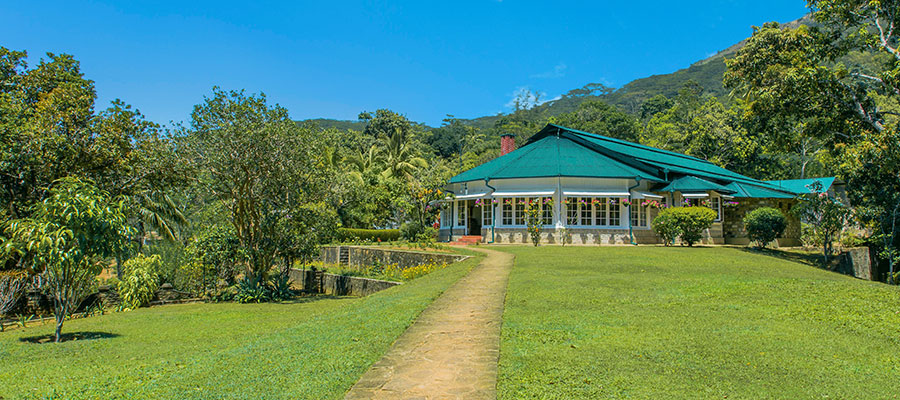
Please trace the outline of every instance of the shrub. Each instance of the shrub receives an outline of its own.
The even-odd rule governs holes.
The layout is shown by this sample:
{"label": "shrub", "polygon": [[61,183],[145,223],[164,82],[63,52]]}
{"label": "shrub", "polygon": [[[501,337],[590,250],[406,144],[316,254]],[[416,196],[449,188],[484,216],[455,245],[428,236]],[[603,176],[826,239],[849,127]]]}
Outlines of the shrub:
{"label": "shrub", "polygon": [[702,238],[702,232],[710,227],[714,221],[717,215],[715,211],[706,207],[680,207],[682,211],[675,214],[678,225],[681,231],[680,237],[683,242],[691,246]]}
{"label": "shrub", "polygon": [[384,242],[395,241],[399,239],[401,235],[399,229],[363,229],[339,228],[337,234],[338,240],[343,242],[352,241],[362,241],[366,240],[375,242],[379,241]]}
{"label": "shrub", "polygon": [[782,235],[787,226],[786,218],[780,210],[769,207],[761,207],[753,210],[745,215],[743,222],[748,234],[749,239],[757,243],[758,247],[763,248],[778,237]]}
{"label": "shrub", "polygon": [[410,241],[416,241],[417,237],[425,231],[425,226],[421,223],[416,221],[413,221],[402,224],[400,228],[400,234],[401,238]]}
{"label": "shrub", "polygon": [[680,229],[674,216],[672,211],[676,208],[668,208],[663,210],[662,210],[652,222],[652,228],[663,241],[666,246],[670,246],[681,233]]}
{"label": "shrub", "polygon": [[125,262],[123,266],[125,277],[117,284],[117,290],[121,300],[120,308],[124,310],[131,310],[148,304],[153,297],[159,286],[159,278],[156,272],[162,267],[159,255],[145,256],[139,253],[139,255]]}
{"label": "shrub", "polygon": [[406,268],[400,268],[398,264],[390,264],[383,266],[382,274],[389,280],[393,280],[408,281],[428,274],[437,270],[442,269],[449,265],[445,263],[428,262],[417,266]]}
{"label": "shrub", "polygon": [[673,242],[675,237],[680,237],[682,243],[691,246],[702,238],[702,232],[710,227],[716,217],[716,212],[709,208],[705,207],[671,207],[663,210],[653,221],[653,228],[667,244]]}
{"label": "shrub", "polygon": [[244,277],[237,285],[237,292],[234,296],[234,300],[243,303],[260,303],[272,301],[280,301],[292,298],[294,294],[290,286],[291,281],[287,274],[274,274],[267,279],[251,276]]}

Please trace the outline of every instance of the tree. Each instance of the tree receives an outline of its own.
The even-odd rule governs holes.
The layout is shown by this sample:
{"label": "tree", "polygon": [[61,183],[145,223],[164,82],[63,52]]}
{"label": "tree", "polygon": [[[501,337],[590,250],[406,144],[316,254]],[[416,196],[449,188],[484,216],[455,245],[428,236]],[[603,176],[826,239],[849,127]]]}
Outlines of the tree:
{"label": "tree", "polygon": [[575,111],[557,116],[549,119],[553,123],[571,128],[630,141],[638,141],[640,126],[637,120],[619,109],[601,100],[586,100],[580,104]]}
{"label": "tree", "polygon": [[862,168],[856,169],[849,177],[847,185],[854,188],[850,193],[850,200],[857,208],[857,214],[862,221],[872,228],[875,233],[873,237],[880,246],[879,255],[889,263],[888,283],[898,283],[895,275],[900,255],[898,243],[900,227],[900,135],[893,126],[880,133],[869,133],[861,144],[853,147],[852,151],[853,157],[862,160],[866,163]]}
{"label": "tree", "polygon": [[443,122],[442,126],[431,130],[425,142],[432,147],[436,154],[444,158],[449,158],[455,155],[461,158],[465,152],[472,150],[475,145],[481,143],[484,139],[485,135],[479,130],[474,127],[467,125],[460,120],[451,115],[447,115]]}
{"label": "tree", "polygon": [[[48,195],[47,190],[55,180],[69,176],[80,176],[91,180],[98,187],[115,196],[124,195],[130,197],[129,220],[137,227],[135,242],[140,246],[148,231],[141,228],[156,229],[166,238],[175,220],[161,226],[153,222],[164,222],[158,208],[144,206],[148,198],[167,197],[167,191],[184,186],[193,172],[182,163],[176,162],[176,147],[171,138],[162,134],[158,125],[144,119],[140,112],[118,99],[113,101],[108,108],[98,113],[94,111],[96,96],[93,82],[85,78],[80,70],[80,64],[71,56],[50,54],[34,68],[29,69],[25,61],[26,53],[10,51],[0,46],[0,171],[0,179],[3,189],[0,193],[0,205],[8,218],[26,218],[33,206]],[[122,261],[127,254],[124,250],[117,258]]]}
{"label": "tree", "polygon": [[646,120],[657,114],[671,109],[674,105],[674,101],[661,94],[659,94],[644,102],[641,107],[641,119]]}
{"label": "tree", "polygon": [[428,165],[424,158],[417,156],[414,151],[404,140],[403,136],[398,135],[385,138],[382,150],[382,157],[385,163],[385,168],[382,175],[387,178],[405,178],[409,177],[418,169],[427,167]]}
{"label": "tree", "polygon": [[264,281],[279,254],[278,242],[279,230],[295,208],[323,197],[327,170],[322,159],[320,139],[310,127],[296,125],[289,117],[286,109],[279,106],[268,106],[265,95],[246,95],[242,92],[213,88],[213,95],[194,108],[189,136],[186,142],[201,171],[201,182],[203,189],[224,205],[239,242],[246,269],[245,276],[258,282]]}
{"label": "tree", "polygon": [[[893,150],[871,145],[896,146],[897,112],[900,107],[900,53],[897,48],[898,1],[824,0],[811,0],[807,3],[813,10],[818,27],[785,28],[775,23],[768,23],[754,31],[746,46],[729,61],[724,83],[747,101],[747,115],[759,126],[770,126],[769,132],[789,132],[792,124],[803,122],[803,137],[815,138],[837,157],[840,174],[858,182],[847,186],[849,197],[860,205],[860,216],[891,240],[885,254],[896,248],[896,236],[892,234],[896,220],[892,206],[898,189],[891,160]],[[867,177],[882,177],[885,184],[875,183]]]}
{"label": "tree", "polygon": [[812,225],[818,236],[822,238],[823,253],[826,264],[832,252],[832,246],[834,241],[843,228],[851,218],[851,210],[840,202],[840,200],[830,197],[824,192],[822,182],[816,181],[810,186],[811,193],[798,197],[799,202],[790,210],[801,220]]}
{"label": "tree", "polygon": [[54,183],[50,190],[49,197],[34,206],[30,217],[11,221],[8,230],[11,239],[4,246],[17,253],[42,275],[43,287],[53,298],[56,323],[55,341],[60,342],[62,325],[89,292],[91,284],[102,268],[104,261],[125,246],[131,232],[125,215],[123,199],[114,199],[106,192],[95,187],[92,182],[74,178],[64,178]]}

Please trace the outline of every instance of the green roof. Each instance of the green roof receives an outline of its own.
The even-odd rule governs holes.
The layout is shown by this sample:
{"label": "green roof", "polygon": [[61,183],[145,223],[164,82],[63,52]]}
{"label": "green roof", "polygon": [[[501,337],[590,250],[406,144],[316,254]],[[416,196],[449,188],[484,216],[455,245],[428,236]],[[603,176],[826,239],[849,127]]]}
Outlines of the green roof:
{"label": "green roof", "polygon": [[[697,192],[710,190],[733,194],[737,197],[791,198],[801,193],[809,193],[805,186],[809,182],[791,181],[761,181],[727,170],[708,161],[677,153],[552,124],[548,124],[539,132],[530,138],[521,148],[452,177],[449,183],[457,183],[498,179],[551,177],[579,177],[632,179],[636,178],[665,184],[661,191]],[[835,178],[821,178],[826,187],[830,187]]]}
{"label": "green roof", "polygon": [[532,177],[580,177],[621,178],[628,179],[636,177],[652,181],[661,181],[656,176],[628,165],[578,144],[569,138],[556,136],[548,136],[460,174],[451,179],[449,183],[455,183],[489,179],[527,178]]}
{"label": "green roof", "polygon": [[734,193],[735,191],[724,186],[708,181],[704,179],[692,176],[683,176],[673,181],[661,189],[655,189],[655,191],[662,192],[673,192],[678,191],[684,193],[691,193],[711,191],[715,191],[727,194]]}
{"label": "green roof", "polygon": [[731,181],[739,181],[768,186],[765,182],[739,174],[718,166],[708,161],[682,154],[642,145],[635,143],[591,133],[568,128],[552,124],[549,124],[531,139],[562,132],[567,132],[581,136],[591,143],[597,146],[618,154],[622,157],[638,161],[662,173],[666,170],[673,174],[693,175],[707,178]]}
{"label": "green roof", "polygon": [[782,191],[778,191],[758,186],[736,182],[733,182],[725,186],[728,188],[734,190],[733,196],[737,198],[778,198],[787,199],[796,197],[795,194]]}
{"label": "green roof", "polygon": [[787,180],[781,180],[765,181],[768,183],[783,190],[789,191],[796,194],[804,194],[812,192],[812,184],[817,181],[821,182],[822,186],[822,192],[827,192],[833,184],[836,178],[834,177],[824,177],[820,178],[799,179]]}

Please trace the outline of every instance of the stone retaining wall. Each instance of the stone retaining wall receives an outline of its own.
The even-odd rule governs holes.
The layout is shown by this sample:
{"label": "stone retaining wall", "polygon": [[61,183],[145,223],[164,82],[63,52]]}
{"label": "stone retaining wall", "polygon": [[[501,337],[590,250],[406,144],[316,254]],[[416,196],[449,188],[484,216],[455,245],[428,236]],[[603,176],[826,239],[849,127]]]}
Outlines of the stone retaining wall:
{"label": "stone retaining wall", "polygon": [[322,293],[332,295],[366,296],[401,284],[400,282],[393,282],[359,277],[345,276],[325,273],[321,274],[322,278],[321,286],[320,288],[313,271],[295,269],[291,269],[290,274],[290,278],[292,282],[292,286],[301,290],[314,293]]}
{"label": "stone retaining wall", "polygon": [[340,257],[341,248],[347,249],[348,257],[347,265],[356,266],[371,266],[377,264],[396,264],[402,269],[413,267],[428,263],[438,263],[449,264],[464,260],[469,256],[455,254],[422,252],[362,246],[323,246],[321,250],[321,261],[326,264],[342,264]]}

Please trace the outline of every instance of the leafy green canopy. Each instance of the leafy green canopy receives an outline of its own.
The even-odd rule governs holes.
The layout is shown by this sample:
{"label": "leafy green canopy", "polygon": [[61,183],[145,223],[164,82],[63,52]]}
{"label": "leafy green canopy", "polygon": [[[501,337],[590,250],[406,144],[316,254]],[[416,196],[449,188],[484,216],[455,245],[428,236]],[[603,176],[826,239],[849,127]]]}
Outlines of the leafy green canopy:
{"label": "leafy green canopy", "polygon": [[900,203],[900,171],[896,147],[900,133],[896,116],[900,106],[900,52],[897,47],[900,21],[900,1],[840,0],[811,0],[807,3],[814,11],[814,18],[821,26],[783,27],[773,22],[756,29],[747,44],[729,63],[724,83],[747,101],[747,116],[757,126],[777,136],[785,137],[796,136],[821,142],[837,157],[841,174],[848,180],[849,196],[860,212],[861,221],[880,233],[883,250],[881,254],[889,261],[891,273],[898,259],[897,237]]}
{"label": "leafy green canopy", "polygon": [[5,252],[16,252],[26,264],[45,281],[44,287],[54,300],[54,311],[57,323],[56,341],[60,341],[62,325],[88,293],[96,275],[101,271],[105,259],[115,254],[124,247],[132,229],[127,223],[124,199],[114,199],[106,192],[95,187],[91,182],[73,178],[64,178],[55,183],[46,199],[34,206],[30,217],[11,221],[8,230],[12,237],[4,244]]}
{"label": "leafy green canopy", "polygon": [[[316,211],[308,206],[324,200],[329,169],[321,149],[326,147],[324,138],[308,127],[295,124],[288,116],[287,110],[279,106],[269,106],[264,95],[247,95],[239,91],[225,91],[215,87],[212,95],[196,106],[192,114],[191,130],[186,135],[185,142],[201,173],[200,180],[201,190],[223,204],[238,240],[247,274],[258,279],[264,279],[277,259],[288,259],[311,251],[297,235],[317,235],[310,222],[309,211]],[[332,219],[323,218],[312,222],[337,223]]]}

